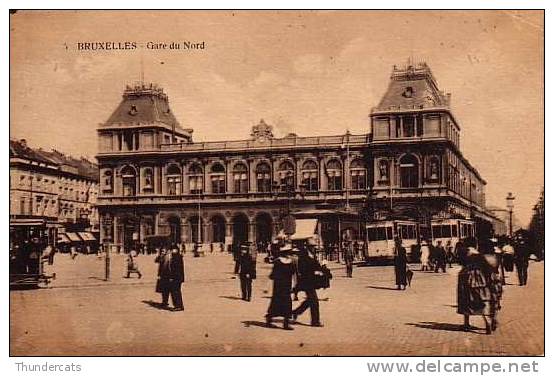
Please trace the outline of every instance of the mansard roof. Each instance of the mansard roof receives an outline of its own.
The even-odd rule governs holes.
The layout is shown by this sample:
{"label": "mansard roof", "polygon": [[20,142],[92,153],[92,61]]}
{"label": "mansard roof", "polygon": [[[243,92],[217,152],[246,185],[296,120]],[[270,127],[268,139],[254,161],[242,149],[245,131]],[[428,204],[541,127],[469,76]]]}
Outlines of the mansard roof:
{"label": "mansard roof", "polygon": [[56,164],[48,158],[47,158],[37,151],[27,146],[26,140],[22,139],[23,140],[10,140],[10,158],[19,158],[41,163],[48,164]]}
{"label": "mansard roof", "polygon": [[105,127],[112,126],[119,126],[124,125],[135,126],[141,124],[150,124],[161,123],[173,127],[179,127],[179,123],[170,108],[167,94],[163,93],[163,89],[154,84],[138,83],[132,86],[128,85],[123,94],[122,101],[106,122],[101,125]]}
{"label": "mansard roof", "polygon": [[446,94],[439,90],[435,79],[430,69],[426,63],[418,63],[415,65],[409,62],[406,66],[400,68],[394,66],[388,88],[377,107],[373,109],[373,112],[397,110],[409,110],[441,107],[445,108],[449,108],[450,104],[450,94]]}
{"label": "mansard roof", "polygon": [[83,158],[78,159],[64,154],[56,150],[47,151],[39,148],[37,149],[30,148],[27,144],[25,140],[10,140],[10,158],[20,158],[49,165],[61,171],[69,172],[71,173],[93,181],[98,181],[98,167],[95,163]]}

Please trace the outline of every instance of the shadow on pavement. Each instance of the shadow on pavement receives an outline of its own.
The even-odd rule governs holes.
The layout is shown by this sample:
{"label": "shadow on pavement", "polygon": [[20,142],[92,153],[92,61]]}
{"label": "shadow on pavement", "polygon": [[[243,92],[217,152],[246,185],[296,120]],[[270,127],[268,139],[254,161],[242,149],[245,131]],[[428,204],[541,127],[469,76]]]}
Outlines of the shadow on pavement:
{"label": "shadow on pavement", "polygon": [[376,286],[367,286],[367,288],[376,289],[387,290],[402,291],[404,290],[399,290],[396,288],[392,287]]}
{"label": "shadow on pavement", "polygon": [[[408,323],[404,324],[407,325],[425,329],[437,330],[452,331],[459,331],[463,332],[463,325],[459,324],[446,323],[434,322],[421,322],[419,323]],[[469,330],[479,329],[479,328],[471,326]]]}
{"label": "shadow on pavement", "polygon": [[219,298],[223,298],[233,300],[242,300],[242,298],[234,296],[219,296]]}
{"label": "shadow on pavement", "polygon": [[246,320],[248,321],[244,321],[240,322],[243,323],[246,328],[253,326],[261,327],[271,329],[279,329],[281,328],[277,326],[272,324],[269,326],[267,326],[265,322],[260,321]]}
{"label": "shadow on pavement", "polygon": [[153,300],[143,300],[142,303],[146,304],[153,308],[155,308],[161,310],[168,310],[168,307],[161,304],[162,303],[151,301]]}

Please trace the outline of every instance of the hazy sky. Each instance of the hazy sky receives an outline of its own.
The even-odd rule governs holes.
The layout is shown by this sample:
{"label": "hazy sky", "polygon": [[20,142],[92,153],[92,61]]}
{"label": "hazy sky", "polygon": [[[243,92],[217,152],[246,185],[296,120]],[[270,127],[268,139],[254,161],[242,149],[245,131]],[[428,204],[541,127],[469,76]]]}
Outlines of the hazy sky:
{"label": "hazy sky", "polygon": [[[388,11],[354,12],[93,12],[27,12],[11,15],[11,138],[26,138],[32,147],[55,148],[73,155],[95,156],[97,148],[95,128],[106,120],[119,103],[124,86],[139,79],[143,59],[145,81],[158,83],[168,93],[172,109],[184,128],[193,128],[195,141],[248,138],[252,126],[262,118],[274,127],[277,137],[292,132],[305,136],[368,132],[368,114],[385,92],[393,64],[403,64],[409,57],[429,63],[441,89],[452,93],[452,108],[462,130],[462,151],[487,181],[487,204],[504,207],[507,191],[515,192],[516,216],[526,225],[544,182],[543,65],[543,12],[466,11],[462,12],[392,12]],[[78,51],[77,42],[135,42],[145,47],[130,51]],[[205,50],[147,50],[145,44],[149,42],[205,42]]]}

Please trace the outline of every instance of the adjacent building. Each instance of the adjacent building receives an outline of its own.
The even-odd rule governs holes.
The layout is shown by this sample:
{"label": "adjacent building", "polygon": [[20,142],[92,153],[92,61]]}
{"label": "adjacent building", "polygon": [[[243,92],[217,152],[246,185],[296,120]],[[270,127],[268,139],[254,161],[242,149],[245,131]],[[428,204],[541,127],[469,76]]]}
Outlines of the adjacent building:
{"label": "adjacent building", "polygon": [[[283,220],[290,212],[333,213],[353,213],[367,221],[399,215],[424,223],[434,218],[458,217],[472,219],[484,228],[490,228],[490,217],[485,210],[485,181],[463,155],[459,147],[461,127],[450,110],[450,95],[440,91],[429,67],[423,63],[393,69],[389,86],[378,106],[371,111],[368,132],[364,134],[341,134],[326,136],[302,136],[291,134],[275,138],[272,127],[262,120],[252,128],[250,137],[237,141],[193,142],[193,129],[183,129],[171,110],[168,97],[157,85],[140,83],[126,88],[121,102],[108,120],[98,128],[99,144],[98,163],[100,175],[98,203],[102,241],[129,248],[135,242],[144,242],[151,236],[163,235],[178,243],[229,243],[246,240],[257,242],[271,240],[282,227]],[[323,237],[334,242],[338,240],[340,229],[331,226],[322,229]]]}
{"label": "adjacent building", "polygon": [[79,159],[73,158],[55,150],[49,151],[31,148],[27,145],[26,140],[10,140],[10,225],[40,223],[46,224],[52,229],[62,229],[61,234],[65,230],[71,231],[91,232],[98,231],[98,214],[96,203],[98,192],[98,170],[96,164],[83,158]]}

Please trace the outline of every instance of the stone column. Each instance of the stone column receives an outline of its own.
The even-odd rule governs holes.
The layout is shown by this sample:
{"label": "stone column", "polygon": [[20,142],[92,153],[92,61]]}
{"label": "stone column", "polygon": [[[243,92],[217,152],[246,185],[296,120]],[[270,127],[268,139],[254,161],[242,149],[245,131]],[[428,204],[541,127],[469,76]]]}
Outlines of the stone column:
{"label": "stone column", "polygon": [[120,242],[119,235],[118,226],[119,228],[119,220],[118,216],[114,215],[113,218],[112,232],[113,236],[113,242],[114,244],[118,244]]}
{"label": "stone column", "polygon": [[253,220],[249,220],[248,229],[248,241],[254,243],[256,242],[256,224],[254,220],[252,219]]}
{"label": "stone column", "polygon": [[325,158],[322,156],[318,156],[319,176],[319,190],[327,190],[327,180],[325,174]]}
{"label": "stone column", "polygon": [[232,161],[228,160],[225,161],[226,179],[226,193],[230,193],[233,192],[233,188],[232,169]]}
{"label": "stone column", "polygon": [[298,192],[300,189],[300,185],[302,180],[301,173],[301,161],[300,157],[294,156],[293,161],[295,169],[294,173],[295,175],[294,174],[295,183],[294,181],[295,192]]}
{"label": "stone column", "polygon": [[185,218],[181,218],[181,243],[187,243],[189,231],[190,231],[189,228],[188,220]]}
{"label": "stone column", "polygon": [[211,243],[210,242],[209,235],[209,226],[208,221],[207,221],[203,219],[202,222],[202,243],[207,244]]}
{"label": "stone column", "polygon": [[161,173],[161,192],[159,192],[163,195],[166,195],[167,193],[167,188],[165,172],[165,164],[161,166],[160,165]]}
{"label": "stone column", "polygon": [[256,186],[255,181],[256,183],[254,165],[255,159],[251,157],[247,157],[247,164],[248,170],[247,174],[248,180],[248,193],[252,193],[256,191]]}
{"label": "stone column", "polygon": [[228,250],[229,250],[232,243],[232,236],[233,238],[232,231],[232,225],[233,227],[231,220],[226,217],[225,220],[225,249]]}
{"label": "stone column", "polygon": [[182,194],[189,194],[190,192],[190,183],[189,178],[188,169],[190,166],[190,162],[188,161],[181,164],[182,174]]}

